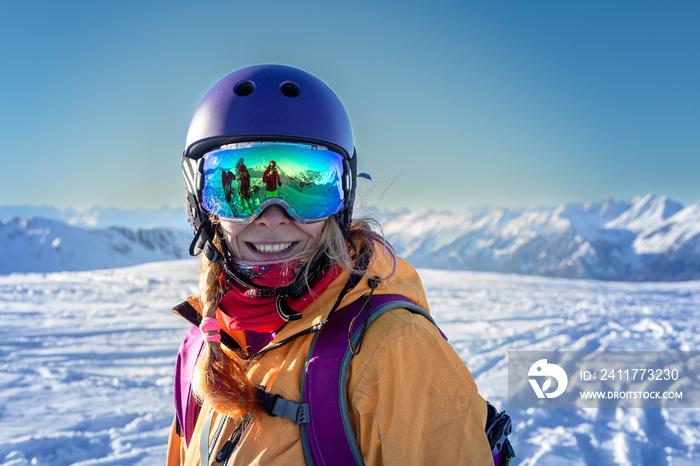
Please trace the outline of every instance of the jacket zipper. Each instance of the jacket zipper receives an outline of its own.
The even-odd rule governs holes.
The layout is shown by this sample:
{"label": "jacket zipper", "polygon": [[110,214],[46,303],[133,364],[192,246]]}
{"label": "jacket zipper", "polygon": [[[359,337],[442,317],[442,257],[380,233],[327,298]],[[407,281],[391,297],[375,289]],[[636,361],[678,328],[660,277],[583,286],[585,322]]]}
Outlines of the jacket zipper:
{"label": "jacket zipper", "polygon": [[209,445],[208,452],[209,453],[208,457],[211,458],[215,447],[217,442],[218,442],[219,438],[228,418],[228,416],[224,416],[221,421],[213,438]]}
{"label": "jacket zipper", "polygon": [[240,442],[243,433],[250,423],[251,417],[245,417],[232,434],[230,439],[226,441],[224,445],[217,455],[215,460],[223,466],[227,466],[233,453]]}

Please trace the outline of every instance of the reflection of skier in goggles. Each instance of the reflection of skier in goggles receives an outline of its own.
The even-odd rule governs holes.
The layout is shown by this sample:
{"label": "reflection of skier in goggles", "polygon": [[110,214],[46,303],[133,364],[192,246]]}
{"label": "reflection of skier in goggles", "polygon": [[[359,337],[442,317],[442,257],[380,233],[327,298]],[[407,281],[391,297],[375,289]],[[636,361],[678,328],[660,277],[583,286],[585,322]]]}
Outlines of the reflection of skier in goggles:
{"label": "reflection of skier in goggles", "polygon": [[240,158],[236,165],[238,182],[238,193],[241,201],[241,205],[246,207],[247,212],[250,214],[253,210],[251,202],[250,189],[250,175],[248,170],[244,163],[244,159]]}
{"label": "reflection of skier in goggles", "polygon": [[282,186],[279,174],[277,170],[276,163],[275,161],[271,161],[268,166],[264,173],[262,181],[266,184],[266,197],[278,197],[277,188]]}
{"label": "reflection of skier in goggles", "polygon": [[231,201],[233,189],[232,186],[232,181],[236,180],[236,176],[230,171],[225,170],[221,172],[222,178],[222,183],[224,190],[226,201],[230,203]]}

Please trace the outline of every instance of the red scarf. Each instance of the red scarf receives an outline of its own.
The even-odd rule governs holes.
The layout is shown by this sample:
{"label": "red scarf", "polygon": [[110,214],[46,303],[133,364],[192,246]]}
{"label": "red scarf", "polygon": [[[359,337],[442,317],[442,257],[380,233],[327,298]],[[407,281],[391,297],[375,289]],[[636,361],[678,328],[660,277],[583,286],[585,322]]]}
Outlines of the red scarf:
{"label": "red scarf", "polygon": [[[220,280],[226,291],[219,304],[224,322],[229,330],[249,330],[261,333],[266,333],[278,330],[286,323],[278,313],[276,304],[277,296],[266,296],[258,297],[254,290],[246,287],[231,279],[226,273],[222,273]],[[301,312],[314,298],[322,293],[327,287],[341,272],[341,268],[336,265],[329,271],[314,281],[311,287],[311,292],[307,292],[300,298],[288,298],[287,302],[294,311]],[[282,275],[288,276],[288,271],[295,270],[294,275],[301,269],[293,265],[281,264],[278,270],[282,270]],[[264,280],[269,288],[271,282],[280,281],[271,275]],[[287,280],[282,286],[291,282]],[[277,269],[271,266],[270,271]],[[257,284],[261,280],[254,280]]]}

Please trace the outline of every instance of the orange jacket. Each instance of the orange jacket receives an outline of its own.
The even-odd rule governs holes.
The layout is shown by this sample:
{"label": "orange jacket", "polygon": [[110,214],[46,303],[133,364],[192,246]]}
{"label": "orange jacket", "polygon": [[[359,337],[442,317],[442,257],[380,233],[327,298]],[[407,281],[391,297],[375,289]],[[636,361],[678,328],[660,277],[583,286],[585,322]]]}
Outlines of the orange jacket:
{"label": "orange jacket", "polygon": [[[366,465],[492,465],[493,461],[488,441],[484,433],[487,411],[485,400],[479,395],[472,376],[451,345],[444,340],[437,329],[423,317],[401,308],[384,313],[368,328],[359,354],[352,359],[348,377],[348,402],[353,429]],[[234,465],[297,465],[304,464],[300,428],[287,419],[262,414],[261,429],[246,429],[227,464]],[[270,387],[269,391],[289,400],[299,400],[303,367],[313,335],[306,335],[262,355],[251,364],[248,375],[255,384]],[[321,321],[328,313],[348,278],[348,273],[341,273],[318,298],[302,312],[302,318],[288,323],[278,334],[272,345]],[[396,276],[380,284],[374,294],[400,294],[428,310],[428,305],[420,278],[411,266],[400,259]],[[167,464],[194,466],[200,463],[199,441],[202,425],[210,410],[206,403],[202,409],[189,446],[178,436],[174,426],[169,441]],[[224,425],[209,461],[214,465],[216,456],[239,424],[216,414],[208,437],[211,442],[222,421]],[[366,276],[386,276],[390,270],[385,258],[380,256],[371,266]],[[341,307],[361,298],[369,289],[365,279],[343,299]],[[242,347],[246,347],[244,332],[234,332],[233,336]],[[197,300],[190,300],[197,307]]]}

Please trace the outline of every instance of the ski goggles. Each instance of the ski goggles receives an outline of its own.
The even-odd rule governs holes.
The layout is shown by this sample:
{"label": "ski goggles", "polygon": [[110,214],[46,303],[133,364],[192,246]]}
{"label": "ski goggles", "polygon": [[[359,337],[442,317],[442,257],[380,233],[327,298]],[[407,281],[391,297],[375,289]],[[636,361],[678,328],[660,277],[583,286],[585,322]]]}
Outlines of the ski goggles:
{"label": "ski goggles", "polygon": [[[311,223],[321,221],[342,210],[344,202],[344,191],[343,177],[345,173],[343,156],[322,146],[296,143],[276,142],[232,143],[203,155],[202,171],[203,175],[202,205],[207,211],[228,221],[239,223],[249,223],[271,205],[277,205],[284,209],[296,222]],[[346,180],[346,187],[351,184]]]}

